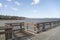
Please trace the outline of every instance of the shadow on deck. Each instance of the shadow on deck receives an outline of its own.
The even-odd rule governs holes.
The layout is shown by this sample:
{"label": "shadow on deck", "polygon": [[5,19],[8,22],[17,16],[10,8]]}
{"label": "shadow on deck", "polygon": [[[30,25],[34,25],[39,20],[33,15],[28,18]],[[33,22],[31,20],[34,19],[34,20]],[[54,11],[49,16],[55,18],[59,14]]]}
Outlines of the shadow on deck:
{"label": "shadow on deck", "polygon": [[35,36],[29,33],[23,32],[17,32],[19,33],[15,33],[14,38],[13,40],[29,40],[33,37]]}

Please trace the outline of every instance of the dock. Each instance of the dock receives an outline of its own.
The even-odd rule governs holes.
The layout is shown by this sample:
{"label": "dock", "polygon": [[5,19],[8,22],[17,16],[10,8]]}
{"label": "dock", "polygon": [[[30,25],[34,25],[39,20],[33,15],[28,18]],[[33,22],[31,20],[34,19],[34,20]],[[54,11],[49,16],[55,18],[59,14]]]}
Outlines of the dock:
{"label": "dock", "polygon": [[[47,20],[43,21],[42,20],[36,21],[29,21],[31,22],[27,21],[17,22],[12,22],[12,20],[9,24],[9,22],[4,24],[6,25],[3,27],[1,25],[0,30],[5,30],[1,32],[0,31],[0,35],[4,34],[5,36],[5,40],[28,40],[29,39],[30,40],[31,38],[36,36],[41,33],[49,30],[59,26],[60,24],[60,20],[56,19],[52,20],[53,19],[48,19],[50,20],[45,21]],[[17,27],[18,29],[13,29]],[[40,21],[40,22],[39,23],[39,21]],[[19,27],[20,28],[18,28],[18,27]]]}
{"label": "dock", "polygon": [[60,26],[57,26],[57,27],[45,32],[43,32],[32,38],[31,40],[60,40]]}

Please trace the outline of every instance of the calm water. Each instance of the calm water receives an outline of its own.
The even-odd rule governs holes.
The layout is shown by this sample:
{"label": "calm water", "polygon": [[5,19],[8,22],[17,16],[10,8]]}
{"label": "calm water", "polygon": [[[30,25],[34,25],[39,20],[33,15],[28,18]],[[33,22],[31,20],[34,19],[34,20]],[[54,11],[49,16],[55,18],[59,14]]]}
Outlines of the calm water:
{"label": "calm water", "polygon": [[56,18],[58,19],[53,18],[55,19],[31,19],[19,20],[0,20],[0,26],[4,26],[6,22],[7,23],[15,23],[26,22],[31,22],[38,23],[45,22],[56,21],[60,21],[60,19]]}

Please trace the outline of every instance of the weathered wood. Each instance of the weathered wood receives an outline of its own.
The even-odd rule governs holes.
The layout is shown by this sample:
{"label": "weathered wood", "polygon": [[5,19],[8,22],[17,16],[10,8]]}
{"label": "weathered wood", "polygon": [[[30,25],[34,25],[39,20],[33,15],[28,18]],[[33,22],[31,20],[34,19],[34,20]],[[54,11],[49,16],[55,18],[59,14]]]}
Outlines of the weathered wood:
{"label": "weathered wood", "polygon": [[5,33],[5,30],[4,32],[0,32],[0,35]]}
{"label": "weathered wood", "polygon": [[[34,23],[30,22],[30,23],[25,22],[24,24],[24,22],[18,23],[11,23],[6,25],[7,27],[6,28],[0,28],[2,31],[4,29],[5,31],[6,32],[1,32],[0,34],[5,33],[5,40],[12,39],[12,33],[13,31],[12,30],[13,26],[20,26],[20,29],[16,30],[19,31],[17,30],[23,31],[23,28],[26,29],[22,26],[26,26],[27,30],[30,29],[28,27],[32,26],[32,27],[34,31],[29,30],[28,32],[33,33],[36,31],[38,34],[40,31],[40,27],[42,27],[42,31],[45,31],[46,30],[45,26],[48,25],[49,25],[49,28],[53,28],[54,25],[54,27],[59,25],[60,23],[60,21],[53,21],[51,22],[46,22],[38,23]],[[14,31],[16,31],[15,29]],[[53,25],[53,26],[52,27],[52,25]],[[12,28],[9,28],[10,27]]]}
{"label": "weathered wood", "polygon": [[53,27],[50,25],[52,25],[50,21],[49,24],[51,29]]}
{"label": "weathered wood", "polygon": [[42,31],[45,31],[45,23],[43,23]]}
{"label": "weathered wood", "polygon": [[37,26],[37,33],[39,33],[40,27],[38,23]]}
{"label": "weathered wood", "polygon": [[7,28],[9,29],[5,29],[5,40],[12,39],[12,28]]}
{"label": "weathered wood", "polygon": [[20,23],[20,31],[22,31],[22,23]]}
{"label": "weathered wood", "polygon": [[27,24],[26,28],[27,26],[27,30],[29,25],[30,24]]}
{"label": "weathered wood", "polygon": [[36,31],[36,24],[33,25],[34,31]]}

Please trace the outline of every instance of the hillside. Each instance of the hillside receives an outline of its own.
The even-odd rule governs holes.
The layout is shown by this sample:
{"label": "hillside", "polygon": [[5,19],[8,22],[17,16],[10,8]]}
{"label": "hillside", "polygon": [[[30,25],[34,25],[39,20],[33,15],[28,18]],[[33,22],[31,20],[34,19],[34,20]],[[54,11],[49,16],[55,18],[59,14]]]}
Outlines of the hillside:
{"label": "hillside", "polygon": [[25,19],[25,17],[21,17],[15,16],[10,16],[0,15],[0,20],[21,20]]}

